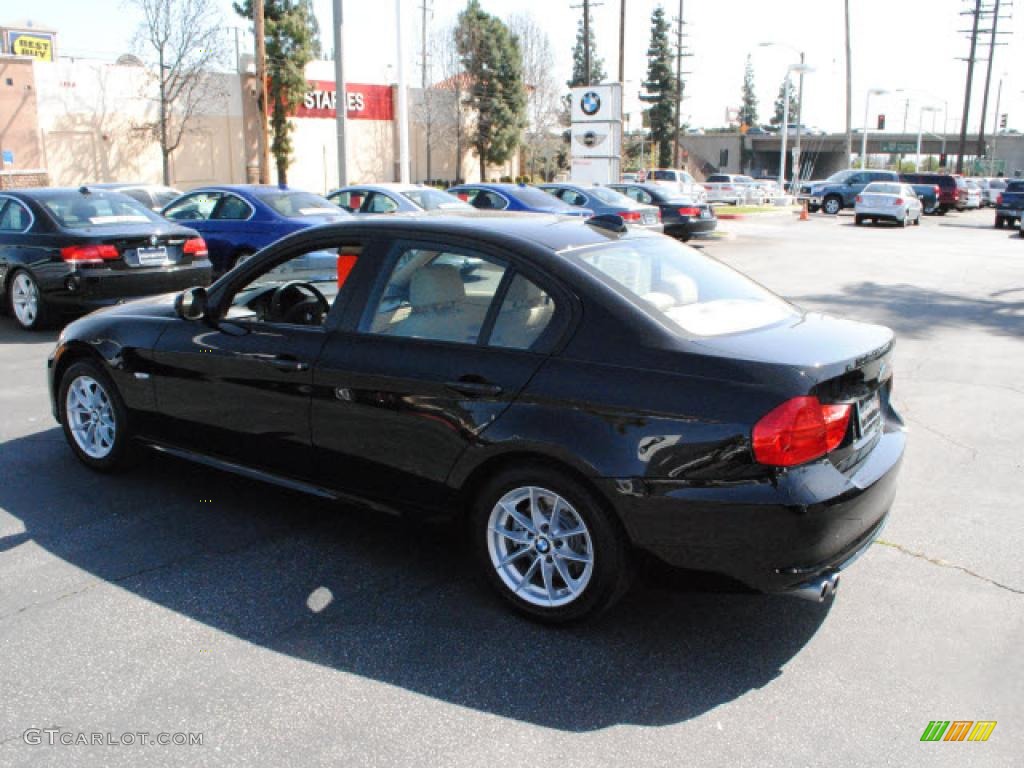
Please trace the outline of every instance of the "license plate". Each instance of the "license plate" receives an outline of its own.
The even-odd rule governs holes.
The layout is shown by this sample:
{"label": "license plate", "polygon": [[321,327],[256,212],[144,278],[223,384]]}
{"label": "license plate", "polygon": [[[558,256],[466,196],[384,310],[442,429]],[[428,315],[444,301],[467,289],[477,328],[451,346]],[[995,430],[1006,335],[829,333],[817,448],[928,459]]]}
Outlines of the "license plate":
{"label": "license plate", "polygon": [[707,219],[712,218],[712,210],[705,208],[700,212],[700,218]]}
{"label": "license plate", "polygon": [[166,264],[168,260],[166,247],[151,247],[147,248],[137,248],[137,256],[139,264],[145,266]]}
{"label": "license plate", "polygon": [[881,425],[880,397],[877,391],[871,395],[859,401],[857,405],[858,421],[860,436],[863,438],[871,435],[879,430]]}
{"label": "license plate", "polygon": [[644,213],[642,216],[642,222],[645,224],[654,224],[656,221],[656,215],[649,213]]}

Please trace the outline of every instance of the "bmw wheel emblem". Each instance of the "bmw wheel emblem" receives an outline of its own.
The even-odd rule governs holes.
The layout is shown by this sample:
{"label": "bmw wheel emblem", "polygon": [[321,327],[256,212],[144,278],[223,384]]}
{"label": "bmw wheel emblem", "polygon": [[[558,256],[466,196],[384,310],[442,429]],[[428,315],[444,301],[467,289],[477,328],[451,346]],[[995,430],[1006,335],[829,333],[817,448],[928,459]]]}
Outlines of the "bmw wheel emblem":
{"label": "bmw wheel emblem", "polygon": [[581,109],[584,114],[588,116],[593,116],[600,110],[601,104],[601,100],[597,93],[591,91],[585,93],[582,98],[581,105]]}

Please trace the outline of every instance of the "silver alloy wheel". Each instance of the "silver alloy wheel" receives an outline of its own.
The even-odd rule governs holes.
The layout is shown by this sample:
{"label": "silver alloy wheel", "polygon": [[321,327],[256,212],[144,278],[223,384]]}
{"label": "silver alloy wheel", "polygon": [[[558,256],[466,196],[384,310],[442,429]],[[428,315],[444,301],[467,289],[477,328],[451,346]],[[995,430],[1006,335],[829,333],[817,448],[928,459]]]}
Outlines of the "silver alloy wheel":
{"label": "silver alloy wheel", "polygon": [[826,213],[832,215],[838,214],[841,209],[841,204],[839,200],[835,198],[827,198],[823,205],[823,208]]}
{"label": "silver alloy wheel", "polygon": [[112,450],[116,436],[116,418],[111,400],[101,384],[88,375],[80,375],[73,380],[67,390],[65,405],[69,429],[78,447],[91,458],[100,459],[106,458]]}
{"label": "silver alloy wheel", "polygon": [[14,279],[11,294],[12,308],[19,323],[26,328],[31,327],[35,322],[38,316],[39,304],[39,292],[34,280],[26,272],[19,272]]}
{"label": "silver alloy wheel", "polygon": [[515,594],[533,605],[544,607],[559,607],[573,602],[584,592],[593,574],[594,557],[592,540],[586,524],[570,503],[554,492],[541,487],[528,486],[511,489],[494,505],[488,521],[488,549],[492,564],[505,585]]}

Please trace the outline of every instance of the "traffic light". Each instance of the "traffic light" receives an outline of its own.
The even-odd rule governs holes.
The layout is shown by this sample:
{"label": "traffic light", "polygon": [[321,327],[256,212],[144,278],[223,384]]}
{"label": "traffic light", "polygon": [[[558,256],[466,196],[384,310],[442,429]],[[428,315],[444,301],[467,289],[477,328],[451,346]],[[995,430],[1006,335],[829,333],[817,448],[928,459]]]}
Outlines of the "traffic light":
{"label": "traffic light", "polygon": [[1003,113],[1000,118],[999,125],[999,129],[1006,129],[1008,122],[1008,113]]}
{"label": "traffic light", "polygon": [[939,155],[939,167],[946,167],[947,163],[947,154],[943,153]]}
{"label": "traffic light", "polygon": [[885,115],[879,113],[877,123],[877,130],[885,130]]}

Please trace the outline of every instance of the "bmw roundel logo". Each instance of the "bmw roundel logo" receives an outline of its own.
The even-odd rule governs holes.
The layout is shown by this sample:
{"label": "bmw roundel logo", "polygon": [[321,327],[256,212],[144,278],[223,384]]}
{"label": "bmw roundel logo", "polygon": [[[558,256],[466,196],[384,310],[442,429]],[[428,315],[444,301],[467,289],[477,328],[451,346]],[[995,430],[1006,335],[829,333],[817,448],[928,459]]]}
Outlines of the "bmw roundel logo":
{"label": "bmw roundel logo", "polygon": [[581,109],[584,114],[589,116],[593,116],[600,110],[601,104],[601,100],[597,93],[590,91],[583,95],[581,103]]}

